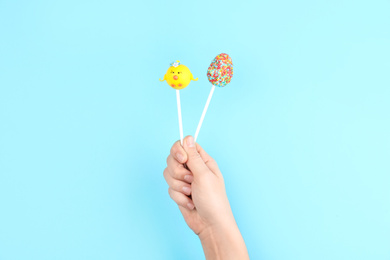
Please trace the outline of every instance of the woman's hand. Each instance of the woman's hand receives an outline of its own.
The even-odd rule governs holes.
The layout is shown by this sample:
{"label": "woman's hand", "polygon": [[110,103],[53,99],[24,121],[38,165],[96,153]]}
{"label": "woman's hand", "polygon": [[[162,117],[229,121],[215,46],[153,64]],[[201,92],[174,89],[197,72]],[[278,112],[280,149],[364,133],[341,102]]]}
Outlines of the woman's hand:
{"label": "woman's hand", "polygon": [[179,208],[187,224],[200,238],[207,258],[238,259],[249,259],[244,242],[234,219],[226,193],[224,183],[223,177],[215,160],[204,151],[201,146],[195,143],[192,136],[189,136],[184,139],[183,148],[178,140],[172,147],[170,154],[167,159],[167,167],[164,171],[164,177],[169,186],[169,195],[179,206]]}
{"label": "woman's hand", "polygon": [[[170,154],[167,159],[167,167],[164,172],[164,176],[169,186],[169,193],[172,199],[177,203],[184,218],[189,227],[198,235],[206,228],[217,224],[220,222],[226,222],[234,220],[226,194],[223,177],[216,162],[199,145],[194,143],[193,138],[190,136],[185,138],[183,148],[178,140],[172,147]],[[188,169],[183,165],[187,165]]]}

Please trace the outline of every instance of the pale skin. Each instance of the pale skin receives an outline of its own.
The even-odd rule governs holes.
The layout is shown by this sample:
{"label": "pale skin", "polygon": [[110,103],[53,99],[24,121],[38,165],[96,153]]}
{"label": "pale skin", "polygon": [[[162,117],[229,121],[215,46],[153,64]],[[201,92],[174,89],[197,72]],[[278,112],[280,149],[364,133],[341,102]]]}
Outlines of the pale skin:
{"label": "pale skin", "polygon": [[226,194],[223,176],[222,175],[215,160],[205,152],[199,144],[195,143],[192,136],[187,136],[181,146],[179,140],[174,144],[167,159],[167,166],[164,172],[164,177],[169,187],[168,191],[170,196],[177,204],[187,224],[200,239],[206,259],[209,260],[220,259],[225,260],[232,259],[237,259],[244,260],[249,258],[245,243],[236,223]]}

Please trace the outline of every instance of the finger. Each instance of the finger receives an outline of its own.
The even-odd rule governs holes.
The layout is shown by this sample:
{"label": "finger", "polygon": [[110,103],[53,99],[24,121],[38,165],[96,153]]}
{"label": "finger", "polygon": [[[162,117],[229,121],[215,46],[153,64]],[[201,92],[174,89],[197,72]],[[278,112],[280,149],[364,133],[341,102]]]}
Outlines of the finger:
{"label": "finger", "polygon": [[196,178],[196,175],[201,175],[205,174],[210,171],[201,157],[196,148],[196,146],[194,140],[192,136],[187,136],[184,141],[184,148],[188,155],[188,159],[187,164],[190,170],[194,175]]}
{"label": "finger", "polygon": [[196,147],[198,152],[200,155],[202,159],[210,170],[215,173],[217,174],[220,173],[219,167],[218,166],[215,160],[208,154],[206,152],[198,143],[196,143]]}
{"label": "finger", "polygon": [[178,163],[173,157],[172,155],[169,155],[167,159],[167,167],[169,172],[172,177],[178,180],[181,180],[191,183],[193,179],[193,175],[189,170],[185,168],[183,164]]}
{"label": "finger", "polygon": [[178,205],[186,208],[191,210],[194,209],[194,205],[191,199],[185,195],[179,192],[172,190],[174,189],[169,188],[168,191],[169,194],[172,200],[174,200]]}
{"label": "finger", "polygon": [[184,164],[187,160],[187,154],[183,148],[180,143],[180,141],[176,141],[173,145],[170,151],[170,153],[173,157],[174,158],[180,163]]}
{"label": "finger", "polygon": [[169,173],[166,171],[164,171],[164,177],[169,187],[178,192],[180,192],[186,195],[191,195],[191,186],[187,183],[186,182],[177,180],[171,177]]}

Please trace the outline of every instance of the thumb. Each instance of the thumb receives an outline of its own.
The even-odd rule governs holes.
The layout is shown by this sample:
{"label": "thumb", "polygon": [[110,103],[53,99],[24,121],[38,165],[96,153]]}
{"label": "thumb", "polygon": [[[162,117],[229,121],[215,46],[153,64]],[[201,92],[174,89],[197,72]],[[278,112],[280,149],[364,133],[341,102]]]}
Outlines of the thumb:
{"label": "thumb", "polygon": [[187,136],[184,140],[183,145],[184,143],[184,148],[188,155],[187,165],[190,170],[194,175],[194,177],[205,174],[205,173],[210,172],[210,170],[205,163],[197,150],[194,140],[195,139],[191,136]]}

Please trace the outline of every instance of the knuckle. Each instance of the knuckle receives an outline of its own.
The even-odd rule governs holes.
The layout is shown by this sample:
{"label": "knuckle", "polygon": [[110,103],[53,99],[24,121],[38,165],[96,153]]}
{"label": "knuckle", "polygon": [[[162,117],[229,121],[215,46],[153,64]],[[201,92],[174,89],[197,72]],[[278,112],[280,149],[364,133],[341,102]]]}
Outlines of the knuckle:
{"label": "knuckle", "polygon": [[176,150],[177,152],[178,146],[177,148],[178,142],[177,140],[172,146],[170,152],[170,154],[175,154]]}
{"label": "knuckle", "polygon": [[165,179],[167,179],[168,171],[168,170],[166,167],[163,172],[163,175]]}
{"label": "knuckle", "polygon": [[176,191],[181,192],[181,188],[182,188],[181,184],[176,182],[175,184],[174,182],[174,187],[173,187]]}
{"label": "knuckle", "polygon": [[171,155],[175,154],[175,150],[176,150],[173,146],[170,151],[170,155]]}
{"label": "knuckle", "polygon": [[199,153],[195,152],[194,152],[190,154],[190,158],[193,160],[199,160],[197,159],[201,158]]}
{"label": "knuckle", "polygon": [[171,187],[168,188],[168,193],[171,198],[172,200],[173,198],[173,192],[171,191],[173,191]]}
{"label": "knuckle", "polygon": [[166,160],[166,164],[169,165],[170,156],[171,155],[167,156]]}
{"label": "knuckle", "polygon": [[177,179],[181,179],[182,175],[182,170],[181,172],[180,168],[175,168],[173,172],[173,178]]}
{"label": "knuckle", "polygon": [[214,164],[216,164],[216,161],[212,158],[211,157],[207,160],[210,162]]}
{"label": "knuckle", "polygon": [[179,177],[179,173],[177,169],[174,169],[172,173],[172,177],[176,179]]}

